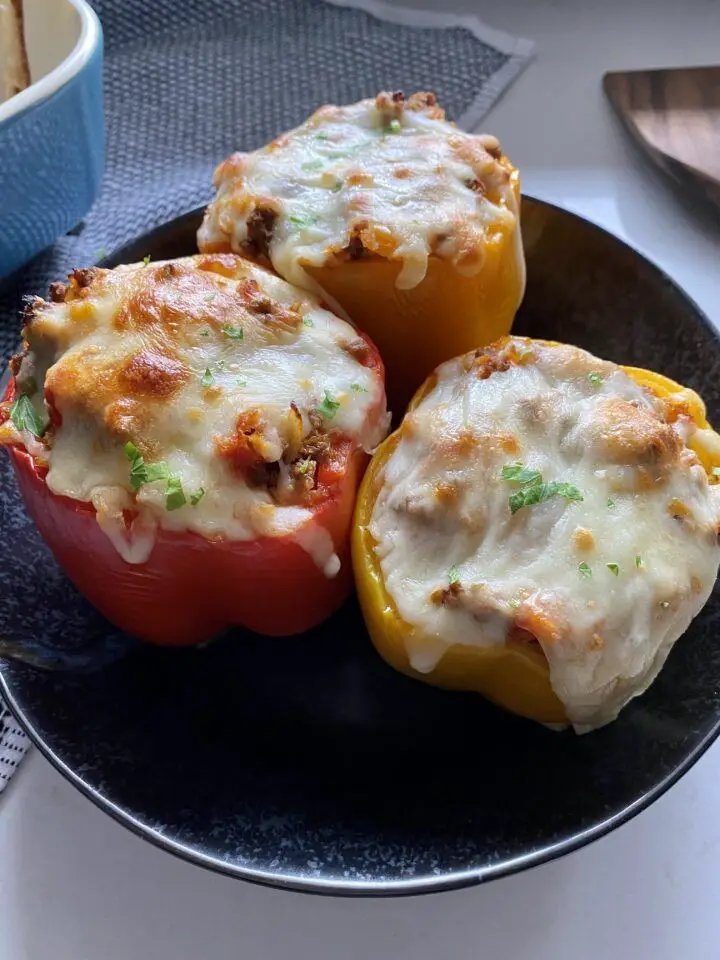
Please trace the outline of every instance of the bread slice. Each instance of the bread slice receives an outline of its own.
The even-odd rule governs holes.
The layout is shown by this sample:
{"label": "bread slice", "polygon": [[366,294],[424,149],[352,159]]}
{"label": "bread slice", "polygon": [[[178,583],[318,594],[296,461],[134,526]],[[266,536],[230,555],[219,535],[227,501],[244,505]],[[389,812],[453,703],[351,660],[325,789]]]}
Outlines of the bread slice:
{"label": "bread slice", "polygon": [[22,0],[0,0],[0,104],[25,89],[31,82],[23,25],[23,15]]}

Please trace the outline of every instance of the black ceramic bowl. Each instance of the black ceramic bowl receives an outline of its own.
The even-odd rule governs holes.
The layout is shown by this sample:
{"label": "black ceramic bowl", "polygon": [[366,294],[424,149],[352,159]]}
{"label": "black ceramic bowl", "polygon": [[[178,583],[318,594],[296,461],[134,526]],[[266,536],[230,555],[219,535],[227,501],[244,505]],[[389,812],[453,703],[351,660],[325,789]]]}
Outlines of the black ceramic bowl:
{"label": "black ceramic bowl", "polygon": [[[172,651],[143,647],[109,627],[65,580],[25,515],[6,465],[0,457],[3,520],[0,541],[0,653],[20,655],[0,659],[1,690],[37,745],[64,774],[101,807],[142,836],[189,860],[241,878],[307,891],[341,894],[404,894],[453,888],[486,880],[546,861],[601,836],[648,805],[688,769],[717,735],[720,712],[720,648],[716,641],[718,591],[673,651],[658,681],[610,726],[584,737],[555,733],[497,710],[477,696],[442,692],[394,673],[373,651],[354,600],[313,633],[294,639],[270,640],[236,630],[201,649]],[[696,306],[662,273],[623,243],[579,217],[528,198],[523,214],[528,260],[527,295],[515,329],[530,335],[569,341],[615,361],[654,368],[702,392],[712,420],[720,424],[720,340]],[[192,212],[114,255],[113,263],[192,253],[199,214]]]}

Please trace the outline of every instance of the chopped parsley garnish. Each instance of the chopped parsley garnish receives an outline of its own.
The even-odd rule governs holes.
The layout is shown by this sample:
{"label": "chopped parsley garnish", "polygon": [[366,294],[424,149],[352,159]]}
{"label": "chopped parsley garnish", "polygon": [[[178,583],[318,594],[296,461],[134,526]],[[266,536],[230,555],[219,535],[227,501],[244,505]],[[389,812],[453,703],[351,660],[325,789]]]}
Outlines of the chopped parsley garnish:
{"label": "chopped parsley garnish", "polygon": [[720,477],[720,466],[714,466],[712,469],[712,475],[718,477]]}
{"label": "chopped parsley garnish", "polygon": [[124,451],[126,456],[131,462],[141,457],[141,455],[138,449],[132,441],[127,441],[124,446]]}
{"label": "chopped parsley garnish", "polygon": [[369,391],[364,387],[358,383],[351,384],[351,388],[354,392],[359,393],[366,393]]}
{"label": "chopped parsley garnish", "polygon": [[335,400],[330,392],[326,390],[324,393],[324,397],[323,401],[318,408],[318,412],[327,419],[333,419],[335,416],[337,411],[340,406],[340,402]]}
{"label": "chopped parsley garnish", "polygon": [[243,387],[247,386],[247,380],[243,378],[239,378],[237,381],[237,386],[239,387]]}
{"label": "chopped parsley garnish", "polygon": [[612,509],[616,507],[616,501],[612,498],[608,498],[607,503],[607,507]]}
{"label": "chopped parsley garnish", "polygon": [[147,470],[144,459],[136,446],[129,440],[124,446],[124,451],[127,459],[131,461],[131,466],[129,476],[130,484],[134,492],[137,492],[142,484],[147,482]]}
{"label": "chopped parsley garnish", "polygon": [[502,466],[501,479],[505,481],[509,481],[517,483],[521,485],[530,485],[540,483],[542,479],[541,472],[524,467],[519,463]]}
{"label": "chopped parsley garnish", "polygon": [[309,215],[305,216],[301,216],[289,215],[288,220],[292,223],[302,227],[311,226],[317,222],[317,217]]}
{"label": "chopped parsley garnish", "polygon": [[619,565],[616,563],[607,563],[606,565],[608,570],[616,577],[619,575]]}
{"label": "chopped parsley garnish", "polygon": [[313,462],[310,458],[296,462],[295,469],[296,473],[303,475],[308,474],[312,470],[313,466]]}
{"label": "chopped parsley garnish", "polygon": [[214,382],[214,378],[212,373],[209,367],[205,369],[205,371],[201,379],[201,384],[204,388],[208,388],[212,386]]}
{"label": "chopped parsley garnish", "polygon": [[322,141],[325,141],[329,139],[329,135],[326,133],[322,132],[315,135],[315,139]]}
{"label": "chopped parsley garnish", "polygon": [[314,327],[315,325],[314,320],[309,316],[307,316],[303,318],[303,324],[308,327]]}
{"label": "chopped parsley garnish", "polygon": [[147,267],[150,264],[151,260],[151,255],[147,254],[143,259],[143,266]]}
{"label": "chopped parsley garnish", "polygon": [[192,506],[196,506],[198,504],[205,494],[204,488],[200,487],[197,491],[190,496],[190,502]]}
{"label": "chopped parsley garnish", "polygon": [[396,119],[392,119],[388,124],[385,132],[389,134],[397,134],[401,132],[402,128],[400,121]]}
{"label": "chopped parsley garnish", "polygon": [[180,479],[178,477],[168,476],[165,497],[165,503],[167,511],[172,511],[184,506],[187,501],[183,491]]}
{"label": "chopped parsley garnish", "polygon": [[162,462],[145,465],[145,482],[153,482],[159,480],[164,480],[168,479],[169,473],[167,463]]}
{"label": "chopped parsley garnish", "polygon": [[243,327],[236,327],[230,324],[225,324],[221,329],[224,334],[229,338],[233,340],[243,340],[244,336]]}
{"label": "chopped parsley garnish", "polygon": [[643,563],[642,557],[640,555],[636,555],[635,558],[635,564],[636,568],[638,568],[642,567]]}
{"label": "chopped parsley garnish", "polygon": [[337,193],[338,192],[342,189],[344,184],[343,181],[337,181],[333,186],[331,189],[333,193]]}
{"label": "chopped parsley garnish", "polygon": [[22,394],[15,400],[10,409],[10,417],[16,428],[20,431],[26,430],[38,438],[42,437],[46,428],[42,419],[28,395]]}
{"label": "chopped parsley garnish", "polygon": [[460,584],[460,578],[458,570],[456,565],[452,565],[449,569],[448,574],[448,581],[451,586]]}
{"label": "chopped parsley garnish", "polygon": [[321,169],[324,165],[322,160],[315,160],[309,161],[301,164],[301,169],[307,171],[316,171]]}
{"label": "chopped parsley garnish", "polygon": [[210,335],[210,331],[209,329],[205,329],[200,331],[200,336],[205,337],[209,337]]}
{"label": "chopped parsley garnish", "polygon": [[579,563],[578,569],[579,573],[584,577],[592,577],[592,571],[590,567],[586,562]]}
{"label": "chopped parsley garnish", "polygon": [[599,373],[595,372],[587,373],[587,379],[596,386],[601,385],[604,379]]}
{"label": "chopped parsley garnish", "polygon": [[527,487],[510,496],[509,503],[511,513],[514,514],[522,508],[544,502],[556,496],[561,496],[568,500],[580,502],[584,499],[582,492],[575,486],[569,483],[557,482],[543,483],[539,482]]}

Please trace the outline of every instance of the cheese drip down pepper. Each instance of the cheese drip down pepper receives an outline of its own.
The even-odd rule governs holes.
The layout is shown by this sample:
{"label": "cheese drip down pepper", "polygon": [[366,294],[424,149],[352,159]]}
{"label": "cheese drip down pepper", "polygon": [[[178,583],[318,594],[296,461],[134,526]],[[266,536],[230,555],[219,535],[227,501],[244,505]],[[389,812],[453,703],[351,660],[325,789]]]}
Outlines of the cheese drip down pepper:
{"label": "cheese drip down pepper", "polygon": [[432,94],[381,93],[375,98],[344,106],[322,106],[302,125],[253,153],[236,153],[219,166],[214,177],[217,190],[197,237],[201,251],[236,251],[271,265],[281,276],[324,297],[373,338],[386,364],[390,409],[399,417],[417,387],[439,362],[507,334],[524,292],[525,272],[519,220],[520,178],[493,136],[468,134],[449,122]]}
{"label": "cheese drip down pepper", "polygon": [[35,299],[26,310],[25,351],[12,362],[13,376],[0,410],[0,441],[8,450],[27,509],[59,563],[81,592],[114,624],[139,638],[158,644],[192,644],[207,640],[229,625],[240,625],[266,635],[296,635],[321,622],[341,604],[352,587],[349,537],[356,492],[371,450],[387,431],[382,363],[372,343],[307,295],[242,258],[226,254],[74,272],[68,284],[53,285],[50,302]]}
{"label": "cheese drip down pepper", "polygon": [[715,582],[720,556],[718,544],[720,439],[708,425],[702,400],[693,392],[651,371],[616,366],[569,345],[507,337],[496,344],[442,365],[418,392],[400,428],[379,447],[360,487],[353,536],[353,562],[361,606],[373,644],[391,667],[418,679],[444,688],[475,691],[514,713],[549,725],[571,722],[579,733],[603,725],[654,680],[672,646],[704,604]]}

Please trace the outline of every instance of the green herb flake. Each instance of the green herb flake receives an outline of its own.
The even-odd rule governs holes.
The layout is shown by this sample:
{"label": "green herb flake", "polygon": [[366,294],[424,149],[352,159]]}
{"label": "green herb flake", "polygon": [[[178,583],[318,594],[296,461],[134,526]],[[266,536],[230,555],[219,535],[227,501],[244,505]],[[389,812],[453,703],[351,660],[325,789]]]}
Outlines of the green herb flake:
{"label": "green herb flake", "polygon": [[519,463],[509,465],[502,466],[501,480],[517,483],[521,485],[533,485],[542,482],[542,476],[540,472],[524,467]]}
{"label": "green herb flake", "polygon": [[327,133],[321,132],[315,135],[315,139],[316,139],[320,141],[326,141],[329,139],[329,135]]}
{"label": "green herb flake", "polygon": [[456,565],[452,565],[449,569],[448,574],[448,581],[451,586],[460,584],[460,576]]}
{"label": "green herb flake", "polygon": [[598,386],[603,383],[604,378],[600,374],[596,372],[592,372],[587,374],[587,378],[593,385]]}
{"label": "green herb flake", "polygon": [[247,380],[243,378],[239,378],[237,381],[237,386],[242,388],[247,386]]}
{"label": "green herb flake", "polygon": [[10,409],[10,417],[16,428],[20,431],[26,430],[38,438],[42,437],[46,429],[42,419],[31,400],[27,395],[21,394],[13,403]]}
{"label": "green herb flake", "polygon": [[712,469],[712,475],[716,477],[720,477],[720,466],[714,466]]}
{"label": "green herb flake", "polygon": [[310,459],[304,459],[296,462],[295,467],[295,472],[301,475],[309,474],[313,468],[313,461]]}
{"label": "green herb flake", "polygon": [[561,496],[568,500],[580,502],[584,499],[582,492],[575,485],[559,482],[551,482],[549,483],[536,483],[512,495],[509,499],[509,505],[512,515],[524,507],[532,506],[547,501],[556,496]]}
{"label": "green herb flake", "polygon": [[343,181],[338,181],[331,187],[331,192],[336,193],[341,191],[344,185]]}
{"label": "green herb flake", "polygon": [[616,501],[612,498],[608,498],[607,501],[607,507],[611,509],[612,509],[616,507]]}
{"label": "green herb flake", "polygon": [[143,457],[138,455],[132,462],[129,474],[129,480],[133,491],[137,493],[139,489],[147,480],[147,469]]}
{"label": "green herb flake", "polygon": [[352,383],[351,386],[352,391],[358,393],[366,393],[369,391],[359,383]]}
{"label": "green herb flake", "polygon": [[335,400],[330,392],[326,390],[324,393],[324,398],[322,403],[318,408],[318,412],[325,418],[329,420],[334,418],[338,409],[340,406],[340,402]]}
{"label": "green herb flake", "polygon": [[287,218],[290,222],[298,226],[303,227],[311,226],[317,222],[317,217],[308,215],[306,216],[299,216],[291,215]]}
{"label": "green herb flake", "polygon": [[150,256],[149,254],[144,257],[142,262],[144,267],[146,267],[150,264],[151,260],[151,254]]}
{"label": "green herb flake", "polygon": [[615,576],[618,577],[620,569],[618,563],[607,563],[606,566],[609,571]]}
{"label": "green herb flake", "polygon": [[385,132],[389,134],[398,134],[402,131],[402,126],[399,120],[393,118],[387,125]]}
{"label": "green herb flake", "polygon": [[641,556],[636,554],[635,559],[635,564],[636,568],[639,568],[643,566],[643,561]]}
{"label": "green herb flake", "polygon": [[242,341],[244,337],[243,327],[236,327],[230,324],[225,324],[221,329],[224,334],[230,339],[235,340]]}
{"label": "green herb flake", "polygon": [[132,441],[127,441],[124,446],[124,451],[127,458],[131,462],[142,457],[138,449]]}
{"label": "green herb flake", "polygon": [[517,598],[512,598],[508,601],[508,605],[511,609],[516,610],[520,607],[520,602]]}
{"label": "green herb flake", "polygon": [[160,480],[165,480],[169,477],[169,472],[167,464],[162,462],[145,465],[145,482],[154,482]]}
{"label": "green herb flake", "polygon": [[303,324],[308,327],[314,327],[315,325],[314,320],[309,316],[305,316],[303,319]]}
{"label": "green herb flake", "polygon": [[586,562],[583,562],[578,565],[578,570],[581,576],[588,578],[592,576],[592,571],[590,567]]}
{"label": "green herb flake", "polygon": [[178,477],[168,476],[165,495],[165,503],[167,511],[172,511],[178,509],[187,503],[180,479]]}
{"label": "green herb flake", "polygon": [[212,386],[214,382],[214,378],[212,373],[209,367],[205,369],[205,371],[201,379],[201,384],[204,388],[208,388]]}
{"label": "green herb flake", "polygon": [[200,336],[205,337],[205,338],[210,336],[210,330],[208,329],[204,329],[200,331]]}
{"label": "green herb flake", "polygon": [[190,496],[190,502],[192,506],[196,506],[204,496],[206,491],[201,487]]}
{"label": "green herb flake", "polygon": [[319,171],[324,165],[322,160],[315,160],[309,161],[301,164],[301,169],[307,171]]}

